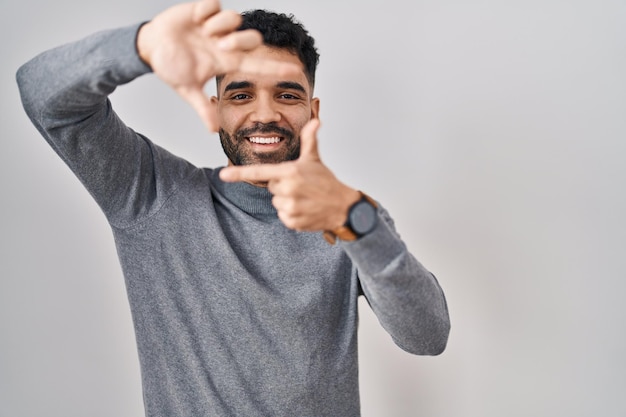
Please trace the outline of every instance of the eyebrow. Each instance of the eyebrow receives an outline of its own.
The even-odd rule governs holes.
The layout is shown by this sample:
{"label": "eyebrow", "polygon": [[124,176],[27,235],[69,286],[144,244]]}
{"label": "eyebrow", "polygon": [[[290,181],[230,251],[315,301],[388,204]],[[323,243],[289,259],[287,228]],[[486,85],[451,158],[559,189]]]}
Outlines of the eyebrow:
{"label": "eyebrow", "polygon": [[299,91],[303,93],[307,93],[304,87],[299,83],[290,81],[284,81],[277,84],[277,87],[284,89],[290,89]]}
{"label": "eyebrow", "polygon": [[248,81],[235,81],[231,82],[225,87],[224,92],[231,91],[229,90],[234,90],[253,87],[252,86],[254,85],[250,82]]}
{"label": "eyebrow", "polygon": [[[254,86],[254,84],[248,81],[232,81],[225,87],[224,92],[227,92],[233,90],[243,89],[250,88]],[[291,81],[283,81],[276,84],[277,87],[283,89],[290,89],[299,91],[303,93],[307,93],[306,92],[305,88],[299,83]]]}

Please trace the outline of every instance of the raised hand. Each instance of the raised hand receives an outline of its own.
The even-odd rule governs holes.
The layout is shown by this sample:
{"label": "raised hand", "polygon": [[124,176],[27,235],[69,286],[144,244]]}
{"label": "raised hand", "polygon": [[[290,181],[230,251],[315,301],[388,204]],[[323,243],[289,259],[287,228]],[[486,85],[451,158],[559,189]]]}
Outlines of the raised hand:
{"label": "raised hand", "polygon": [[318,119],[312,119],[303,128],[301,134],[301,152],[298,160],[274,164],[264,164],[226,167],[220,171],[221,180],[230,182],[243,181],[258,185],[265,184],[273,195],[272,202],[278,212],[278,217],[289,228],[301,231],[312,231],[333,230],[345,223],[349,206],[360,198],[359,192],[340,182],[322,162],[319,155],[317,143],[317,134],[320,124]]}
{"label": "raised hand", "polygon": [[262,35],[254,30],[235,31],[241,23],[241,16],[235,11],[221,11],[219,0],[202,0],[196,2],[179,4],[169,8],[141,27],[137,37],[137,47],[140,56],[152,69],[157,76],[169,85],[194,108],[209,130],[217,132],[218,126],[215,107],[203,91],[206,82],[216,75],[236,71],[265,74],[285,75],[298,70],[294,65],[275,61],[260,60],[249,57],[247,53],[262,44]]}

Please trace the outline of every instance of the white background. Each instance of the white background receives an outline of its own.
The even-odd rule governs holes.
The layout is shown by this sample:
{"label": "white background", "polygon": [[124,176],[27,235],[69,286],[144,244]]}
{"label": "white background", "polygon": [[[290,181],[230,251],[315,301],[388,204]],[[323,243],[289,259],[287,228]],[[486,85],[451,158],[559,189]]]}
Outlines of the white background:
{"label": "white background", "polygon": [[[316,37],[321,54],[316,92],[322,103],[321,156],[342,180],[375,196],[390,210],[410,250],[437,276],[448,298],[453,329],[446,352],[438,357],[414,357],[395,347],[363,302],[360,327],[362,416],[497,417],[626,416],[626,283],[626,3],[622,0],[457,0],[295,2],[291,0],[241,1],[223,1],[224,7],[239,10],[260,7],[294,13]],[[0,27],[0,199],[0,417],[140,416],[143,412],[138,365],[128,303],[110,231],[95,203],[30,124],[22,110],[13,76],[19,65],[39,52],[98,30],[144,21],[174,2],[163,0],[116,0],[96,2],[74,0],[1,2]],[[150,74],[113,93],[113,105],[128,124],[175,152],[201,165],[223,165],[225,160],[216,136],[208,134],[188,106]]]}

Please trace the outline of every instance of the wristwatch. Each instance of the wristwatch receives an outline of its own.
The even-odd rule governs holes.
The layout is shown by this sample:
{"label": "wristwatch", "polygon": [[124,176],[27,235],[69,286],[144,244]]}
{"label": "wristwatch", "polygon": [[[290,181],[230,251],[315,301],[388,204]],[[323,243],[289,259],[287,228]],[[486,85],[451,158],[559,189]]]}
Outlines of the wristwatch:
{"label": "wristwatch", "polygon": [[374,200],[364,193],[359,191],[361,198],[349,207],[346,223],[337,229],[324,231],[323,235],[326,241],[330,244],[334,244],[337,238],[344,241],[353,241],[369,233],[376,227],[378,220],[377,209],[377,205]]}

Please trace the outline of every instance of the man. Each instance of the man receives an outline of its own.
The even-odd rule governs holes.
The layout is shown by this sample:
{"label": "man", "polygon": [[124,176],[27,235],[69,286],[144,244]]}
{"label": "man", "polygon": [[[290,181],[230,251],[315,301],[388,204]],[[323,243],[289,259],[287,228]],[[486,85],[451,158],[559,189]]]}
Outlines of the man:
{"label": "man", "polygon": [[[313,40],[302,26],[287,16],[257,10],[242,15],[221,10],[216,0],[205,0],[172,7],[145,24],[97,33],[86,39],[43,53],[20,68],[17,77],[25,109],[39,131],[83,183],[101,207],[112,228],[125,279],[135,327],[147,416],[358,416],[357,297],[363,293],[385,329],[402,349],[415,354],[436,355],[444,351],[450,327],[445,298],[436,280],[405,248],[386,210],[368,196],[340,182],[321,161],[317,151],[319,100],[313,97],[317,53]],[[194,108],[210,130],[219,130],[229,167],[215,169],[199,168],[163,149],[126,126],[112,110],[107,96],[117,87],[151,71],[178,92]],[[207,98],[203,92],[205,82],[217,75],[217,97]]]}

